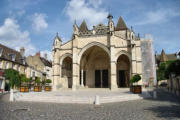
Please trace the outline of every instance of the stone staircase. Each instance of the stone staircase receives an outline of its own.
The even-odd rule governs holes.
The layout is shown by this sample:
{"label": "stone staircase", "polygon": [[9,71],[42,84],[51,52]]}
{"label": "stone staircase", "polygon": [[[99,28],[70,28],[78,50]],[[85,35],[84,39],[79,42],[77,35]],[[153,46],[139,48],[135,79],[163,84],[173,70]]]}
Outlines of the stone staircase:
{"label": "stone staircase", "polygon": [[[90,104],[94,104],[95,102],[95,96],[99,96],[99,99],[100,103],[104,103],[121,102],[123,101],[136,100],[151,97],[147,91],[143,91],[143,92],[141,95],[137,94],[133,94],[124,90],[123,92],[115,91],[115,92],[107,90],[103,90],[99,91],[95,90],[80,90],[75,92],[69,91],[68,90],[66,91],[46,92],[38,92],[20,93],[21,92],[14,93],[14,97],[15,101],[21,101],[38,102],[42,102],[61,103],[71,103]],[[125,91],[127,92],[124,92]]]}

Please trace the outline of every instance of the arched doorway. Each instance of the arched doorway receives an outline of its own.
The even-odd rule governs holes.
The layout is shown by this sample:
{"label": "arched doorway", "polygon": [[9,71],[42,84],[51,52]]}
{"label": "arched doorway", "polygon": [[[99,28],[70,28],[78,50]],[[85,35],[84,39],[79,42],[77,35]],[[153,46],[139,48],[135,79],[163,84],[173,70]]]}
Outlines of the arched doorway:
{"label": "arched doorway", "polygon": [[130,63],[129,58],[125,55],[123,54],[119,56],[117,60],[117,83],[118,87],[129,87],[130,73]]}
{"label": "arched doorway", "polygon": [[62,70],[61,73],[62,71],[61,76],[62,80],[64,84],[63,86],[65,86],[67,88],[71,88],[72,86],[72,58],[68,56],[64,58],[62,62],[62,67],[61,65]]}
{"label": "arched doorway", "polygon": [[95,46],[92,46],[86,50],[84,52],[81,57],[80,62],[80,84],[82,84],[81,80],[82,81],[83,80],[84,87],[85,86],[91,88],[107,88],[109,87],[110,75],[109,77],[110,69],[110,59],[108,53],[102,48],[98,46],[94,45]]}

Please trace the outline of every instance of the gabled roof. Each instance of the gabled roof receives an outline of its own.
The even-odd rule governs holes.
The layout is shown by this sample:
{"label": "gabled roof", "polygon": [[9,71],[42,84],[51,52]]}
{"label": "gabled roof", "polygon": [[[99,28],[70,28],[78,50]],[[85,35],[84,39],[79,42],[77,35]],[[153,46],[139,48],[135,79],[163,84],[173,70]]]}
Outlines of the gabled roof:
{"label": "gabled roof", "polygon": [[79,31],[88,31],[88,28],[84,19],[83,21],[79,28]]}
{"label": "gabled roof", "polygon": [[120,16],[118,20],[117,25],[115,29],[115,30],[119,31],[117,30],[127,30],[128,29],[122,17]]}
{"label": "gabled roof", "polygon": [[40,59],[45,66],[52,67],[52,63],[48,60],[42,57],[40,57]]}
{"label": "gabled roof", "polygon": [[[20,52],[17,51],[8,47],[1,44],[0,43],[0,48],[2,48],[2,53],[0,57],[0,59],[2,59],[10,61],[15,62],[19,64],[23,64],[22,65],[24,64],[22,60],[25,59],[21,56]],[[13,61],[10,56],[10,54],[14,54],[15,56],[15,60]]]}

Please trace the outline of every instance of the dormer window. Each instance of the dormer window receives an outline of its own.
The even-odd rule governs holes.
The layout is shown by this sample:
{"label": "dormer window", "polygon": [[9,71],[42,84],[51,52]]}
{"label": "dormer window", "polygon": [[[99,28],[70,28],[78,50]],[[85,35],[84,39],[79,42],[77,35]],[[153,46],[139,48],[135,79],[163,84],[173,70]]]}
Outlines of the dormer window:
{"label": "dormer window", "polygon": [[13,61],[15,61],[15,54],[11,53],[13,54],[9,54],[10,59]]}
{"label": "dormer window", "polygon": [[3,48],[0,47],[0,58],[2,56]]}

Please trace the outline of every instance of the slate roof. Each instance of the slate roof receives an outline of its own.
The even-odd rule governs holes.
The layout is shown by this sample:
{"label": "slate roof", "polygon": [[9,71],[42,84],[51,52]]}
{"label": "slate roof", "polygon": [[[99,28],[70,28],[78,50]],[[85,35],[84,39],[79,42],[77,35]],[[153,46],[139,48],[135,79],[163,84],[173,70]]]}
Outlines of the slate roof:
{"label": "slate roof", "polygon": [[79,28],[79,31],[88,31],[88,28],[84,19],[83,21]]}
{"label": "slate roof", "polygon": [[[170,61],[178,59],[176,53],[172,53],[174,54],[165,54],[167,58],[167,61]],[[161,62],[165,62],[160,59],[162,59],[161,55],[162,57],[162,54],[158,55],[155,56],[156,60],[156,63],[159,64]]]}
{"label": "slate roof", "polygon": [[120,16],[117,23],[115,30],[117,31],[122,30],[127,30],[128,29],[122,17]]}
{"label": "slate roof", "polygon": [[[20,52],[17,51],[8,47],[1,44],[0,45],[1,50],[2,48],[2,53],[0,57],[0,59],[4,59],[5,60],[10,61],[23,65],[25,65],[22,60],[26,58],[24,58],[22,57],[20,53]],[[10,54],[14,54],[15,56],[15,60],[13,61],[10,56]]]}
{"label": "slate roof", "polygon": [[42,57],[40,57],[40,59],[43,63],[45,66],[52,67],[52,63],[46,59]]}

